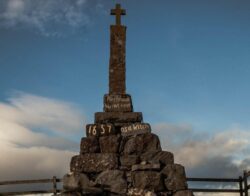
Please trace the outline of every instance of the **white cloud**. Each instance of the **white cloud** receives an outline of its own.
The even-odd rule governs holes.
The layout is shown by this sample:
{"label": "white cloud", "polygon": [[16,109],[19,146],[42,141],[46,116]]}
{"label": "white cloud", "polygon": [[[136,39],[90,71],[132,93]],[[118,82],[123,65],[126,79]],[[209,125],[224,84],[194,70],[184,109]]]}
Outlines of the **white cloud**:
{"label": "white cloud", "polygon": [[198,177],[237,177],[242,174],[243,170],[249,168],[250,156],[245,152],[249,152],[250,146],[250,130],[244,130],[236,127],[213,134],[198,133],[193,130],[192,126],[184,124],[184,125],[163,124],[154,125],[154,129],[159,135],[164,149],[170,151],[174,152],[176,162],[183,164],[187,169],[189,176]]}
{"label": "white cloud", "polygon": [[69,162],[71,157],[78,152],[80,142],[75,142],[68,139],[71,135],[81,135],[83,125],[84,121],[84,117],[77,107],[69,103],[57,100],[24,93],[16,93],[9,99],[7,103],[3,102],[0,103],[0,152],[1,156],[0,163],[0,169],[1,173],[0,180],[8,180],[40,178],[47,178],[56,175],[60,177],[68,171],[69,171]]}
{"label": "white cloud", "polygon": [[2,0],[2,10],[0,7],[0,25],[3,27],[26,27],[33,28],[37,30],[41,33],[46,36],[60,36],[64,35],[67,29],[71,31],[75,31],[77,29],[88,26],[91,22],[91,16],[96,10],[94,5],[99,5],[100,4],[99,0],[92,1],[90,4],[88,0],[76,0],[72,1],[64,0],[58,0],[54,1],[48,0]]}

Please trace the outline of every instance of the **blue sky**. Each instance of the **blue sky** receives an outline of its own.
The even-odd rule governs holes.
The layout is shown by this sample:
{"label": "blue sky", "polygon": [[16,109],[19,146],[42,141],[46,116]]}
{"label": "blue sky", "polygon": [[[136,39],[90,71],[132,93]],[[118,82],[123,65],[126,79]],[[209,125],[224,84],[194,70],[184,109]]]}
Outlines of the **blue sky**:
{"label": "blue sky", "polygon": [[[126,9],[128,14],[123,21],[128,26],[127,41],[127,91],[133,95],[135,109],[145,112],[145,120],[153,122],[163,121],[178,122],[188,122],[207,131],[228,127],[232,124],[238,124],[248,127],[249,101],[250,93],[248,89],[250,65],[248,65],[250,60],[248,53],[250,45],[248,37],[250,29],[249,24],[249,2],[228,1],[159,1],[155,4],[148,0],[142,3],[127,1],[121,2]],[[85,8],[88,22],[74,26],[67,24],[52,28],[49,23],[56,23],[52,20],[42,21],[47,35],[36,27],[21,21],[14,25],[4,26],[4,19],[1,20],[0,42],[1,64],[1,74],[0,97],[3,101],[10,90],[17,90],[32,93],[38,95],[62,99],[76,103],[86,110],[90,121],[94,119],[91,114],[102,109],[102,96],[107,90],[109,47],[109,25],[114,22],[114,17],[108,15],[110,8],[114,6],[113,1],[108,2],[96,1],[96,5],[92,4]],[[99,2],[103,7],[94,8]],[[57,36],[52,33],[63,34]]]}
{"label": "blue sky", "polygon": [[[128,1],[77,0],[73,1],[59,0],[55,2],[34,0],[0,0],[0,101],[3,106],[12,106],[19,109],[19,103],[25,102],[24,106],[31,107],[32,99],[37,103],[54,103],[65,109],[65,104],[77,112],[77,116],[73,111],[70,119],[83,117],[82,124],[93,122],[94,112],[101,111],[103,95],[108,92],[109,32],[109,25],[114,23],[114,17],[109,15],[109,11],[117,2],[127,9],[127,16],[123,17],[122,21],[127,27],[127,92],[132,95],[135,110],[143,112],[145,121],[150,123],[161,131],[157,131],[164,142],[169,133],[161,128],[177,130],[173,137],[181,137],[173,146],[173,150],[179,151],[177,147],[186,147],[193,140],[201,145],[198,141],[206,141],[209,149],[219,137],[225,139],[224,151],[230,143],[243,145],[239,152],[235,152],[231,149],[232,154],[227,154],[232,162],[239,165],[239,161],[249,156],[246,152],[249,146],[250,141],[246,140],[250,127],[249,117],[250,99],[249,83],[250,63],[250,27],[249,23],[250,15],[250,2],[245,0],[188,0],[160,0]],[[59,134],[49,130],[56,126],[43,126],[39,123],[31,126],[24,123],[32,132],[45,134],[49,137]],[[80,138],[84,133],[80,125],[78,132],[70,136],[72,142],[79,143]],[[57,118],[66,121],[63,115]],[[241,138],[237,140],[237,132]],[[180,156],[178,160],[186,160]],[[236,140],[231,141],[232,137]]]}

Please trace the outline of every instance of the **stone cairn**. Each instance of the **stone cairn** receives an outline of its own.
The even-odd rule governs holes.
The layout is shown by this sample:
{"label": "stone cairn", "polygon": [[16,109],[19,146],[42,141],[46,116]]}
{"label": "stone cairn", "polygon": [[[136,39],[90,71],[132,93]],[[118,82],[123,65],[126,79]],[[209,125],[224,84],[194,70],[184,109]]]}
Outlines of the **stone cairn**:
{"label": "stone cairn", "polygon": [[70,173],[63,176],[63,189],[62,196],[79,195],[111,195],[152,196],[156,195],[169,196],[193,196],[192,192],[188,190],[186,179],[185,170],[182,165],[174,163],[174,157],[172,153],[162,150],[158,136],[152,133],[150,124],[143,122],[143,117],[141,112],[134,112],[131,95],[126,94],[126,85],[125,74],[126,72],[125,59],[126,27],[121,24],[121,16],[127,13],[117,4],[115,9],[111,10],[111,14],[116,16],[116,25],[111,25],[111,40],[109,74],[109,94],[104,95],[104,112],[99,112],[95,113],[95,123],[86,125],[86,137],[81,138],[80,154],[72,157],[70,165]]}

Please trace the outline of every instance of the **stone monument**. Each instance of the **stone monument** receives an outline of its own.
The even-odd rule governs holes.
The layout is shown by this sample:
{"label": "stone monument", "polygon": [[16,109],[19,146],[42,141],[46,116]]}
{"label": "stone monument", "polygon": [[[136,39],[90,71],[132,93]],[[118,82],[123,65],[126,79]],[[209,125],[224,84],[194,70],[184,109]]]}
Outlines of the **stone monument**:
{"label": "stone monument", "polygon": [[188,190],[185,173],[185,169],[182,165],[174,163],[174,157],[172,153],[162,150],[158,136],[152,133],[150,124],[143,122],[143,116],[141,112],[134,112],[131,95],[126,94],[126,68],[125,64],[126,48],[126,26],[121,25],[121,16],[127,13],[118,3],[115,9],[111,9],[111,15],[116,15],[116,24],[110,27],[111,34],[110,39],[109,85],[109,93],[105,95],[103,100],[104,104],[103,111],[95,113],[95,123],[86,125],[86,137],[81,138],[80,154],[72,157],[70,165],[70,173],[63,176],[63,191],[61,195],[65,196],[84,195],[122,195],[141,196],[145,195],[150,196],[156,195],[169,196],[193,196],[192,192]]}

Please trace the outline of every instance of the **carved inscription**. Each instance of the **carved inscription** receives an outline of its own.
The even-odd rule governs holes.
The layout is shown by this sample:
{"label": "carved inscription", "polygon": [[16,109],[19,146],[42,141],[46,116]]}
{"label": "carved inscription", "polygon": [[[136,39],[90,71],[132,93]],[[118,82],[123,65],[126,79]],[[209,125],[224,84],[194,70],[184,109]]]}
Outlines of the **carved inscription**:
{"label": "carved inscription", "polygon": [[133,124],[126,126],[121,127],[121,134],[124,136],[136,135],[137,134],[149,133],[151,132],[151,128],[150,124],[146,123],[136,123],[134,124]]}
{"label": "carved inscription", "polygon": [[89,136],[93,136],[98,137],[102,136],[111,135],[116,133],[115,131],[115,127],[111,124],[90,124],[86,125],[86,135]]}
{"label": "carved inscription", "polygon": [[105,95],[104,98],[104,111],[107,112],[132,112],[133,110],[131,97],[128,95]]}

